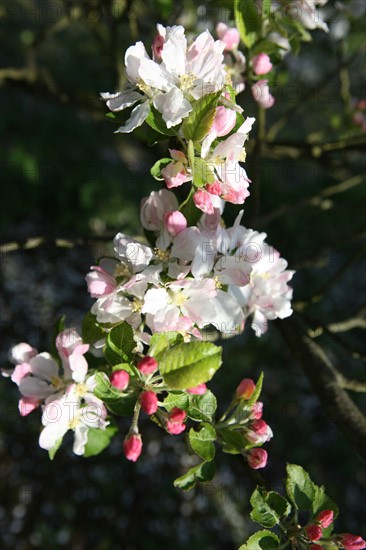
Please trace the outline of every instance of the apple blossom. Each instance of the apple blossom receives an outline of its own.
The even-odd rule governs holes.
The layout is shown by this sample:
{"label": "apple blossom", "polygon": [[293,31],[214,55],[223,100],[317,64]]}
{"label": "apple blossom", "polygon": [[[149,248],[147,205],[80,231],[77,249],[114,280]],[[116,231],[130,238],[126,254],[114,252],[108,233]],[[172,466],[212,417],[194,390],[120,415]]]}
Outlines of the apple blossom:
{"label": "apple blossom", "polygon": [[230,29],[224,22],[219,22],[216,28],[216,32],[219,39],[225,43],[225,51],[230,51],[237,48],[240,42],[240,35],[238,30],[234,27]]}
{"label": "apple blossom", "polygon": [[153,374],[158,368],[158,364],[156,360],[152,357],[148,356],[145,356],[138,362],[137,367],[140,372],[145,375]]}
{"label": "apple blossom", "polygon": [[124,370],[120,369],[119,370],[115,370],[110,377],[111,385],[118,389],[122,391],[126,389],[129,385],[130,377],[128,373]]}
{"label": "apple blossom", "polygon": [[142,439],[140,434],[133,434],[128,436],[127,436],[123,443],[123,451],[126,458],[131,461],[136,462],[139,457],[141,453],[143,444],[142,443]]}
{"label": "apple blossom", "polygon": [[256,386],[253,380],[252,379],[244,378],[240,383],[236,390],[236,397],[239,399],[248,400],[251,396],[255,390]]}
{"label": "apple blossom", "polygon": [[167,212],[164,216],[164,221],[165,227],[169,234],[174,237],[180,233],[187,228],[187,221],[184,215],[179,211],[175,211],[171,212]]}
{"label": "apple blossom", "polygon": [[366,548],[366,541],[361,538],[363,537],[355,535],[346,533],[347,534],[344,534],[340,535],[339,539],[341,543],[343,546],[344,550],[362,550]]}
{"label": "apple blossom", "polygon": [[145,391],[141,393],[140,398],[141,407],[143,411],[150,415],[154,414],[157,411],[158,407],[158,398],[155,392],[151,391]]}
{"label": "apple blossom", "polygon": [[263,79],[255,83],[252,87],[252,93],[255,100],[259,105],[265,109],[271,108],[275,104],[275,99],[270,93],[268,84],[268,80]]}
{"label": "apple blossom", "polygon": [[194,387],[187,389],[187,392],[191,394],[199,395],[203,395],[207,390],[206,384],[202,383]]}
{"label": "apple blossom", "polygon": [[267,54],[262,52],[253,57],[252,62],[253,70],[256,75],[262,75],[266,74],[272,70],[273,66],[268,55]]}
{"label": "apple blossom", "polygon": [[308,538],[312,541],[318,541],[322,536],[322,528],[319,526],[315,524],[311,524],[306,527],[305,531]]}
{"label": "apple blossom", "polygon": [[173,435],[177,435],[181,433],[186,429],[186,425],[184,423],[187,415],[185,411],[175,406],[168,414],[166,422],[166,428],[169,433]]}
{"label": "apple blossom", "polygon": [[246,455],[249,466],[253,469],[260,469],[265,467],[267,463],[268,457],[268,453],[264,449],[258,448],[253,448],[255,449],[250,449]]}
{"label": "apple blossom", "polygon": [[317,515],[316,520],[323,528],[326,528],[330,526],[333,522],[334,518],[334,514],[333,510],[324,510]]}

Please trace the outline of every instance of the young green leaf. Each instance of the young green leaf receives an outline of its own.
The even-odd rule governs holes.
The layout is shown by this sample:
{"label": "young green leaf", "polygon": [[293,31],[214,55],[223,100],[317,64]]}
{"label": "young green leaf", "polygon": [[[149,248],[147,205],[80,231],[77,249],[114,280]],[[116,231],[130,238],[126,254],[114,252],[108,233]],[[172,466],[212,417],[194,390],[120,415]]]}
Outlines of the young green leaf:
{"label": "young green leaf", "polygon": [[221,93],[220,91],[215,93],[207,94],[199,99],[195,104],[191,113],[184,121],[182,125],[183,136],[188,140],[191,140],[195,142],[201,142],[208,133],[212,125],[215,115],[216,109]]}
{"label": "young green leaf", "polygon": [[270,531],[266,530],[262,530],[250,536],[245,545],[240,546],[239,550],[267,550],[276,549],[280,547],[280,543],[279,539],[276,534]]}
{"label": "young green leaf", "polygon": [[123,416],[131,416],[133,413],[136,400],[136,395],[131,393],[127,394],[122,392],[110,384],[108,377],[103,373],[95,373],[96,386],[94,392],[97,397],[102,400],[110,412]]}
{"label": "young green leaf", "polygon": [[163,118],[161,113],[152,106],[149,114],[146,120],[149,126],[158,132],[167,136],[175,136],[177,133],[178,127],[174,128],[167,128],[166,124]]}
{"label": "young green leaf", "polygon": [[113,366],[122,362],[130,362],[133,355],[132,353],[136,346],[136,344],[132,327],[127,322],[123,322],[115,327],[108,333],[104,350],[105,356],[109,364]]}
{"label": "young green leaf", "polygon": [[263,372],[262,372],[259,377],[258,381],[257,381],[255,389],[249,400],[245,403],[249,406],[250,406],[256,402],[261,394],[264,376]]}
{"label": "young green leaf", "polygon": [[195,485],[197,481],[206,482],[212,480],[215,474],[215,466],[214,462],[204,462],[192,468],[185,474],[174,481],[174,486],[186,491],[192,489]]}
{"label": "young green leaf", "polygon": [[194,173],[193,184],[197,187],[201,187],[207,184],[212,184],[215,180],[215,176],[212,170],[206,161],[200,158],[196,157],[194,160],[194,166],[193,175]]}
{"label": "young green leaf", "polygon": [[217,408],[217,403],[216,398],[213,393],[209,389],[202,395],[190,395],[189,404],[187,414],[192,420],[201,421],[206,421],[210,422],[212,420]]}
{"label": "young green leaf", "polygon": [[151,174],[155,179],[160,181],[164,179],[161,176],[161,169],[163,168],[172,162],[172,158],[162,158],[155,162],[150,171]]}
{"label": "young green leaf", "polygon": [[62,443],[63,437],[59,438],[61,439],[58,439],[52,449],[51,448],[48,452],[50,460],[53,460],[56,454]]}
{"label": "young green leaf", "polygon": [[222,448],[223,452],[230,454],[241,454],[247,443],[247,442],[239,431],[230,430],[228,427],[219,431],[219,433],[222,439]]}
{"label": "young green leaf", "polygon": [[188,410],[190,397],[187,393],[179,391],[173,391],[168,393],[167,397],[164,400],[163,405],[169,413],[175,406],[184,410]]}
{"label": "young green leaf", "polygon": [[250,500],[253,509],[250,515],[251,519],[264,527],[271,528],[278,524],[281,517],[289,514],[291,507],[288,501],[279,494],[273,491],[268,493],[264,490],[258,487],[253,493]]}
{"label": "young green leaf", "polygon": [[174,331],[171,331],[163,333],[156,333],[152,335],[150,342],[150,346],[149,350],[148,355],[155,357],[164,350],[175,345],[179,343],[183,343],[184,341],[183,337],[181,334]]}
{"label": "young green leaf", "polygon": [[216,434],[215,430],[212,425],[206,423],[202,423],[199,431],[195,431],[192,427],[189,433],[189,440],[193,451],[201,458],[206,461],[212,461],[215,456],[215,446],[213,442],[216,440]]}
{"label": "young green leaf", "polygon": [[260,35],[261,24],[261,20],[256,6],[254,0],[234,0],[234,9],[236,25],[239,31],[241,39],[247,48],[251,48]]}
{"label": "young green leaf", "polygon": [[82,322],[82,337],[84,342],[87,343],[92,344],[105,337],[105,333],[98,323],[95,316],[89,311],[85,316]]}
{"label": "young green leaf", "polygon": [[212,378],[221,365],[221,360],[222,348],[208,342],[190,342],[177,345],[170,349],[161,352],[156,358],[159,364],[159,368],[164,380],[169,387],[173,389],[182,389],[191,388],[208,381]]}
{"label": "young green leaf", "polygon": [[298,510],[306,510],[311,511],[313,507],[313,503],[316,493],[316,486],[312,481],[309,475],[301,466],[292,464],[287,464],[287,469],[286,491],[289,498]]}
{"label": "young green leaf", "polygon": [[89,428],[87,436],[87,442],[85,446],[84,457],[89,457],[94,456],[102,452],[109,444],[111,439],[115,434],[118,431],[116,427],[110,425],[104,430],[93,428]]}

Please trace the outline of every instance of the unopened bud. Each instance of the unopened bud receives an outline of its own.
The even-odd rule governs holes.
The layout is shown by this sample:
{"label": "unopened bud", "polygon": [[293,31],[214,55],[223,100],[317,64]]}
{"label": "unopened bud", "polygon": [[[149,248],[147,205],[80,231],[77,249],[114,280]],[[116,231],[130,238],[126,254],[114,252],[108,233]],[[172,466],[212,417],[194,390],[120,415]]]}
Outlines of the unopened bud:
{"label": "unopened bud", "polygon": [[142,440],[140,434],[135,434],[126,437],[123,444],[123,451],[127,459],[136,462],[140,455],[142,450]]}
{"label": "unopened bud", "polygon": [[145,391],[141,393],[140,398],[141,407],[145,413],[146,412],[149,416],[153,414],[157,411],[158,407],[158,398],[155,392],[151,391]]}
{"label": "unopened bud", "polygon": [[334,519],[334,514],[333,510],[325,510],[318,514],[316,520],[323,528],[327,528],[328,527],[333,523]]}
{"label": "unopened bud", "polygon": [[158,368],[158,364],[156,360],[152,357],[148,356],[146,356],[142,359],[141,359],[137,365],[137,367],[141,373],[145,375],[154,373],[157,369]]}
{"label": "unopened bud", "polygon": [[111,385],[115,387],[120,390],[124,390],[128,387],[130,378],[129,374],[124,370],[120,369],[113,372],[110,379],[111,383]]}
{"label": "unopened bud", "polygon": [[258,448],[254,448],[249,451],[247,455],[247,458],[249,466],[253,469],[260,469],[265,467],[267,463],[268,458],[268,454],[264,449]]}
{"label": "unopened bud", "polygon": [[307,536],[311,541],[315,541],[319,540],[322,536],[322,529],[319,525],[313,524],[308,525],[305,530]]}
{"label": "unopened bud", "polygon": [[239,385],[236,390],[236,397],[239,399],[247,400],[250,398],[254,391],[256,387],[254,381],[251,379],[243,379]]}
{"label": "unopened bud", "polygon": [[191,394],[201,395],[205,393],[207,390],[206,384],[202,383],[192,388],[187,389],[187,392]]}

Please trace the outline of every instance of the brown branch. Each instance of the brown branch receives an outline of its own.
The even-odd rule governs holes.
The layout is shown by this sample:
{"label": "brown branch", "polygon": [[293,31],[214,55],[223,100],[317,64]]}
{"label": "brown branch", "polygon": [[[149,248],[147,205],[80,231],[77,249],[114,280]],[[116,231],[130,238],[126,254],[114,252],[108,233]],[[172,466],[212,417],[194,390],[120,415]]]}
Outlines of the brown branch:
{"label": "brown branch", "polygon": [[329,419],[334,422],[359,455],[366,460],[366,418],[345,391],[342,386],[343,377],[334,366],[321,347],[308,336],[306,328],[298,315],[294,314],[291,318],[281,321],[277,325],[286,343],[301,365],[314,391],[319,398]]}

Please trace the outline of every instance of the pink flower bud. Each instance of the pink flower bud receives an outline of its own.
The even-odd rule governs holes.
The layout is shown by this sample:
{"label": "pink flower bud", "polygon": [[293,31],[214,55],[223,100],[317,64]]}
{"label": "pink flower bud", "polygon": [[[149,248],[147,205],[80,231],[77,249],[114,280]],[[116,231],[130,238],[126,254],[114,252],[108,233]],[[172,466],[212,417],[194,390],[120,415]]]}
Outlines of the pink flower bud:
{"label": "pink flower bud", "polygon": [[210,132],[215,132],[218,137],[226,136],[234,127],[236,123],[236,111],[228,109],[223,106],[216,107],[216,112],[214,120],[210,130]]}
{"label": "pink flower bud", "polygon": [[40,403],[40,400],[35,398],[22,397],[19,401],[18,406],[19,412],[21,416],[26,416],[38,407]]}
{"label": "pink flower bud", "polygon": [[220,182],[216,180],[214,183],[210,184],[206,184],[205,188],[210,194],[215,195],[220,195],[221,193],[221,186]]}
{"label": "pink flower bud", "polygon": [[322,536],[322,528],[319,526],[315,524],[310,524],[310,525],[306,527],[305,531],[307,536],[310,540],[315,541],[319,540]]}
{"label": "pink flower bud", "polygon": [[13,347],[10,352],[10,361],[15,364],[28,363],[30,359],[38,354],[37,350],[26,343],[22,342]]}
{"label": "pink flower bud", "polygon": [[161,53],[165,42],[165,38],[161,35],[157,34],[154,38],[152,45],[152,49],[154,61],[156,62],[160,62],[161,60]]}
{"label": "pink flower bud", "polygon": [[111,385],[120,390],[124,390],[128,387],[130,378],[129,374],[125,371],[121,369],[113,372],[110,378]]}
{"label": "pink flower bud", "polygon": [[230,28],[224,23],[220,22],[216,27],[216,31],[219,39],[225,43],[225,51],[230,51],[237,48],[240,42],[240,36],[239,31],[235,28]]}
{"label": "pink flower bud", "polygon": [[161,176],[163,177],[166,184],[169,189],[172,188],[181,186],[184,183],[191,180],[191,177],[183,166],[182,162],[171,162],[161,170]]}
{"label": "pink flower bud", "polygon": [[248,441],[254,444],[264,443],[264,442],[268,441],[273,437],[273,433],[269,425],[263,420],[259,419],[254,421],[251,426],[251,430],[245,431],[244,435]]}
{"label": "pink flower bud", "polygon": [[349,534],[342,534],[340,537],[340,541],[342,544],[345,550],[362,550],[366,548],[366,543],[360,536]]}
{"label": "pink flower bud", "polygon": [[123,451],[127,459],[136,462],[140,455],[142,450],[142,443],[141,434],[131,435],[126,437],[123,444]]}
{"label": "pink flower bud", "polygon": [[167,230],[170,235],[174,237],[180,233],[187,228],[187,221],[185,217],[181,212],[177,211],[172,211],[174,212],[169,212],[164,215],[164,223]]}
{"label": "pink flower bud", "polygon": [[207,214],[213,214],[214,212],[214,207],[209,193],[201,189],[200,189],[194,193],[193,198],[196,207],[202,211]]}
{"label": "pink flower bud", "polygon": [[206,384],[202,383],[195,387],[187,389],[187,392],[191,394],[201,395],[205,393],[207,390]]}
{"label": "pink flower bud", "polygon": [[317,516],[316,520],[323,528],[327,528],[328,527],[333,523],[334,519],[334,514],[333,510],[325,510],[321,512]]}
{"label": "pink flower bud", "polygon": [[157,411],[158,407],[158,398],[155,392],[151,391],[145,391],[141,393],[140,398],[141,407],[145,413],[146,412],[149,416],[153,414]]}
{"label": "pink flower bud", "polygon": [[178,407],[174,407],[168,414],[166,425],[166,429],[170,434],[175,435],[179,434],[185,430],[186,426],[184,422],[186,418],[186,412]]}
{"label": "pink flower bud", "polygon": [[266,74],[272,70],[273,66],[269,57],[266,53],[261,53],[253,57],[252,62],[254,73],[257,75],[262,75]]}
{"label": "pink flower bud", "polygon": [[100,298],[106,296],[110,294],[115,290],[116,286],[116,282],[114,278],[105,270],[99,266],[91,266],[92,271],[87,274],[85,278],[88,286],[88,291],[93,298]]}
{"label": "pink flower bud", "polygon": [[20,381],[27,375],[31,373],[31,365],[28,363],[22,363],[17,365],[11,375],[11,379],[15,384],[19,385]]}
{"label": "pink flower bud", "polygon": [[263,468],[266,466],[268,458],[268,454],[264,449],[258,448],[254,448],[256,449],[251,449],[247,454],[247,458],[249,466],[253,469],[258,469]]}
{"label": "pink flower bud", "polygon": [[251,408],[251,418],[254,419],[258,420],[262,418],[263,410],[263,403],[261,402],[257,402],[253,404]]}
{"label": "pink flower bud", "polygon": [[148,356],[146,356],[140,360],[137,365],[137,367],[142,374],[146,375],[154,373],[158,368],[158,364],[156,360],[152,357]]}
{"label": "pink flower bud", "polygon": [[271,108],[275,102],[275,98],[270,94],[268,83],[268,80],[261,80],[252,86],[252,93],[255,100],[259,105],[266,109]]}
{"label": "pink flower bud", "polygon": [[254,381],[251,379],[243,379],[239,385],[236,390],[236,397],[239,399],[248,400],[252,395],[256,387]]}

